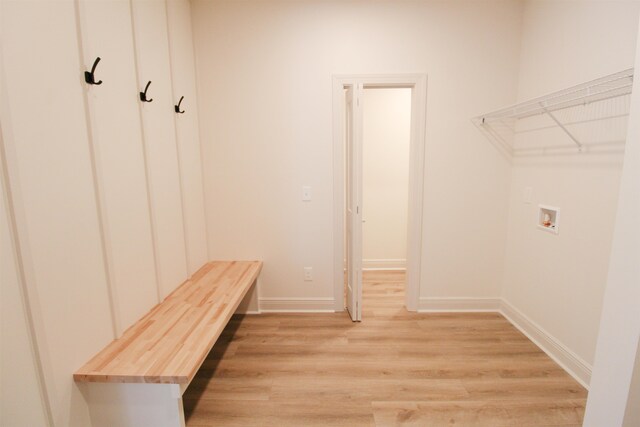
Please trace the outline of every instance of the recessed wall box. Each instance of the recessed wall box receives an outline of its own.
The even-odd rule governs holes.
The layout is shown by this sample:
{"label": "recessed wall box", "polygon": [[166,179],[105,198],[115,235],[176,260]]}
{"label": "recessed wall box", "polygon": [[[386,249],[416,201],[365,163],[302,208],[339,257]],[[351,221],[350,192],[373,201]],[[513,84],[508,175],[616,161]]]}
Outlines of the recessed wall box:
{"label": "recessed wall box", "polygon": [[555,207],[543,205],[539,205],[538,220],[537,227],[542,230],[556,234],[558,234],[559,230],[560,209]]}

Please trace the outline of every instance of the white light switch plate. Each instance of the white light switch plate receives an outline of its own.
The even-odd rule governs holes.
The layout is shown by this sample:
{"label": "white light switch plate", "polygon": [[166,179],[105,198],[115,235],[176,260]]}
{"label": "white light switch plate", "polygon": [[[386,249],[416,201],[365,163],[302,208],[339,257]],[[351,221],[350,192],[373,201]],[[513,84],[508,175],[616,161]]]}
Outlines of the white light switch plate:
{"label": "white light switch plate", "polygon": [[311,201],[311,187],[309,186],[303,186],[302,189],[302,201]]}
{"label": "white light switch plate", "polygon": [[527,204],[531,204],[532,202],[532,187],[525,187],[523,193],[523,202]]}

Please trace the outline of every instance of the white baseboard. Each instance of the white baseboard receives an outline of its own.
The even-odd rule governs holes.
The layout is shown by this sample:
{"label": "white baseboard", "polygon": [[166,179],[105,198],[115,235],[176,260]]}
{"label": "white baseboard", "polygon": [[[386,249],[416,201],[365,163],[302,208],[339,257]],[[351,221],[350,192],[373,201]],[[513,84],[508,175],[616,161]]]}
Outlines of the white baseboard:
{"label": "white baseboard", "polygon": [[445,298],[431,297],[419,299],[418,312],[498,312],[501,305],[501,298],[463,298],[449,297]]}
{"label": "white baseboard", "polygon": [[519,330],[566,371],[570,375],[584,387],[588,390],[593,366],[589,364],[508,302],[502,298],[420,298],[418,312],[499,312],[515,327]]}
{"label": "white baseboard", "polygon": [[363,270],[406,270],[406,259],[363,259]]}
{"label": "white baseboard", "polygon": [[291,312],[295,313],[312,312],[335,312],[335,302],[334,298],[275,298],[265,297],[259,299],[260,313],[273,312]]}
{"label": "white baseboard", "polygon": [[585,361],[564,345],[558,340],[534,322],[504,299],[502,299],[501,314],[557,363],[584,387],[588,390],[592,371],[592,366]]}

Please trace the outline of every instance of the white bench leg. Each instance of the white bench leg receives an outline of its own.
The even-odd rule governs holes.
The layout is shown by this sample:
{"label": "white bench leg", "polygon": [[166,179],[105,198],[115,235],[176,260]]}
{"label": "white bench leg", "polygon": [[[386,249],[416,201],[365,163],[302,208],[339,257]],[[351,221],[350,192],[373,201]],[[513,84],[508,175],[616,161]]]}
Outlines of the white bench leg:
{"label": "white bench leg", "polygon": [[184,427],[185,423],[182,399],[182,391],[179,384],[109,383],[82,383],[81,389],[89,407],[92,427]]}

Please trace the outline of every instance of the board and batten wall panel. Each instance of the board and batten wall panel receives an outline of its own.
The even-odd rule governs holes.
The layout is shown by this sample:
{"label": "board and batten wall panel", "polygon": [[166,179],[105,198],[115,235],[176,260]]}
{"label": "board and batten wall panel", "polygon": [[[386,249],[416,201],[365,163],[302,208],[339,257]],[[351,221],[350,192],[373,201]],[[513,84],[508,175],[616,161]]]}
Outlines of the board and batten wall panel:
{"label": "board and batten wall panel", "polygon": [[[32,336],[21,282],[13,240],[13,235],[5,188],[4,161],[0,152],[0,204],[0,346],[2,353],[0,360],[0,425],[5,427],[44,426],[48,425],[46,409],[38,376],[37,356],[32,345]],[[0,147],[3,147],[2,134],[0,130]],[[0,96],[5,91],[0,90]],[[0,4],[0,16],[2,7]]]}
{"label": "board and batten wall panel", "polygon": [[96,71],[96,79],[104,82],[100,85],[86,85],[97,176],[97,186],[100,196],[106,251],[116,310],[118,335],[158,302],[158,295],[147,183],[145,171],[145,157],[138,105],[138,96],[130,4],[128,0],[88,0],[79,2],[79,16],[85,69],[90,69],[96,57],[102,57]]}
{"label": "board and batten wall panel", "polygon": [[[7,193],[2,194],[0,223],[2,239],[2,425],[50,425],[78,427],[92,425],[81,390],[71,379],[74,371],[157,303],[159,298],[180,284],[187,276],[178,155],[176,147],[167,26],[166,2],[144,2],[143,20],[151,16],[153,28],[145,31],[147,52],[161,50],[151,67],[162,75],[152,90],[162,89],[162,114],[150,115],[149,127],[159,123],[165,144],[145,145],[138,86],[132,1],[125,0],[6,1],[0,3],[1,44],[0,82],[1,152],[5,155]],[[193,131],[183,163],[201,198],[191,202],[194,230],[193,271],[207,260],[205,238],[198,133]],[[151,209],[169,217],[169,235],[177,248],[167,265],[178,273],[159,284]],[[154,173],[171,180],[162,190],[170,189],[163,206],[152,203],[149,186],[152,165],[159,166]],[[197,127],[192,49],[190,75],[183,73],[194,118],[186,123]],[[84,82],[84,70],[90,70],[97,56],[101,57],[95,78],[103,83],[92,87]],[[176,28],[174,38],[191,47],[190,22]],[[6,212],[15,218],[15,255],[11,250]],[[33,340],[28,333],[30,326],[34,332]],[[11,205],[3,203],[10,194]]]}
{"label": "board and batten wall panel", "polygon": [[147,95],[153,102],[141,102],[141,113],[147,162],[147,173],[156,251],[156,257],[159,275],[158,280],[161,298],[167,295],[187,278],[187,267],[180,178],[176,140],[171,74],[168,40],[166,7],[164,1],[132,0],[132,9],[137,60],[138,82],[141,91],[152,80]]}
{"label": "board and batten wall panel", "polygon": [[47,395],[55,427],[85,427],[90,425],[86,404],[72,377],[74,371],[114,338],[96,198],[82,92],[82,67],[79,57],[75,10],[73,0],[61,0],[53,2],[2,1],[2,51],[6,84],[0,100],[3,138],[19,246],[40,360],[42,364]]}
{"label": "board and batten wall panel", "polygon": [[204,206],[204,198],[197,102],[197,96],[191,22],[191,7],[188,0],[167,0],[168,27],[174,102],[178,102],[181,96],[185,96],[180,109],[186,113],[176,115],[176,130],[182,187],[183,208],[185,224],[185,236],[189,275],[193,274],[208,260],[206,222]]}

